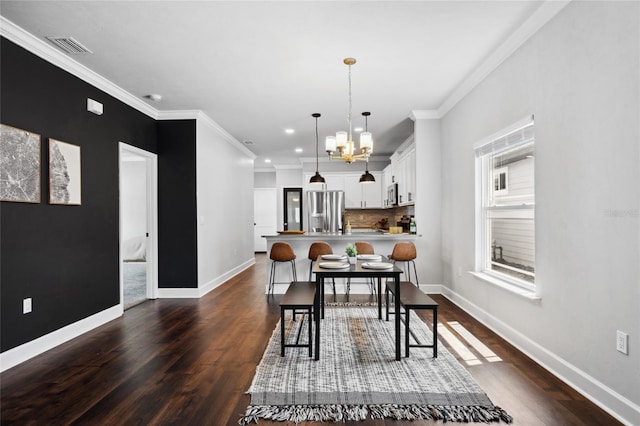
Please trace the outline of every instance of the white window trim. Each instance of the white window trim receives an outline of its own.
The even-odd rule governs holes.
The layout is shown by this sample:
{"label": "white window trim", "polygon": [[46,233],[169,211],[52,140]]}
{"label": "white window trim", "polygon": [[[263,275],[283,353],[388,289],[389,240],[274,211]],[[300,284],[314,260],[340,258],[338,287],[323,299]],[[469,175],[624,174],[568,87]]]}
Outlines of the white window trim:
{"label": "white window trim", "polygon": [[[488,199],[488,186],[483,179],[491,174],[487,169],[488,164],[483,157],[491,151],[491,145],[496,141],[508,135],[533,124],[533,114],[475,143],[473,147],[476,158],[476,171],[475,182],[476,186],[475,197],[475,216],[476,220],[475,231],[475,270],[469,272],[474,276],[482,280],[532,300],[540,299],[538,292],[539,286],[501,273],[485,269],[485,246],[488,238],[486,226],[486,210],[483,206],[483,200]],[[526,206],[505,206],[500,209],[521,208]],[[479,223],[484,224],[479,227]]]}

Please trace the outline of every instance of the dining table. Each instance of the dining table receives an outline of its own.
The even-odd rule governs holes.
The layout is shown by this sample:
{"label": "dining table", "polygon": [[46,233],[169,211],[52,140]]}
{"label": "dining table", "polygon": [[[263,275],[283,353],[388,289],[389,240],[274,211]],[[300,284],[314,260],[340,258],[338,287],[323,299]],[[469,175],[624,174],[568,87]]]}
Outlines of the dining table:
{"label": "dining table", "polygon": [[[321,320],[323,316],[323,296],[324,280],[331,278],[372,278],[377,280],[377,293],[378,319],[383,321],[382,312],[382,278],[387,279],[387,285],[394,285],[396,300],[400,300],[400,275],[403,270],[383,256],[369,258],[363,255],[357,259],[354,264],[348,263],[346,259],[329,260],[319,259],[314,265],[312,271],[315,275],[316,280],[313,316],[315,321],[314,352],[314,360],[320,360],[320,344]],[[401,326],[400,303],[394,303],[395,319],[395,359],[399,361],[401,357]]]}

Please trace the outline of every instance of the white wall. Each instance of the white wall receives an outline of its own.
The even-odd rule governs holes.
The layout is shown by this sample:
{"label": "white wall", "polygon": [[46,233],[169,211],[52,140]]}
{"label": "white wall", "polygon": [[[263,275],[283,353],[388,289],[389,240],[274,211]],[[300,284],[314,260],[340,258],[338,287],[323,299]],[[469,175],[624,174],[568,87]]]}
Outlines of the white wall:
{"label": "white wall", "polygon": [[[492,73],[442,119],[443,221],[443,254],[445,293],[555,372],[631,424],[640,424],[640,220],[640,125],[640,2],[572,2]],[[466,271],[474,267],[474,160],[473,143],[530,114],[535,114],[536,154],[536,282],[542,300],[532,301],[482,281],[466,273],[458,276],[458,267]],[[629,333],[629,356],[615,352],[616,329]]]}
{"label": "white wall", "polygon": [[198,285],[202,293],[213,288],[254,262],[253,219],[253,159],[230,142],[227,135],[223,134],[207,120],[198,119],[196,129],[198,238]]}
{"label": "white wall", "polygon": [[254,172],[254,188],[275,188],[276,184],[276,175],[275,170],[271,172]]}
{"label": "white wall", "polygon": [[416,119],[414,126],[414,135],[416,155],[416,192],[415,217],[418,233],[423,236],[416,241],[417,256],[416,265],[418,269],[419,284],[427,291],[438,291],[439,287],[429,288],[429,284],[437,286],[443,283],[443,273],[441,255],[442,225],[441,210],[442,186],[440,120],[424,119]]}
{"label": "white wall", "polygon": [[146,161],[123,161],[120,171],[123,184],[121,186],[121,194],[123,207],[121,224],[122,228],[122,236],[123,242],[135,236],[144,236],[147,231],[146,194]]}

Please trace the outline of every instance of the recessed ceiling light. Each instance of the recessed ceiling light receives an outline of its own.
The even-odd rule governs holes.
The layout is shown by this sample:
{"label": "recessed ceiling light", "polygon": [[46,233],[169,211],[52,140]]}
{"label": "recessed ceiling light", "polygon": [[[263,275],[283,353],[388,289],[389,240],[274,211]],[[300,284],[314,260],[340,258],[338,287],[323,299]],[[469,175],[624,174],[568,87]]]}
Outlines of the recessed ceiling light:
{"label": "recessed ceiling light", "polygon": [[162,100],[162,95],[158,94],[149,94],[144,96],[144,98],[145,98],[155,102],[158,102]]}
{"label": "recessed ceiling light", "polygon": [[353,129],[355,130],[353,131],[358,132],[362,132],[364,129],[361,127],[357,127]]}
{"label": "recessed ceiling light", "polygon": [[287,128],[286,130],[285,128],[285,133],[290,134],[294,134],[295,132],[295,130],[291,128]]}
{"label": "recessed ceiling light", "polygon": [[267,158],[267,159],[264,160],[265,163],[271,163],[271,160]]}
{"label": "recessed ceiling light", "polygon": [[301,148],[296,148],[295,151],[297,153],[302,153],[303,151],[303,149]]}

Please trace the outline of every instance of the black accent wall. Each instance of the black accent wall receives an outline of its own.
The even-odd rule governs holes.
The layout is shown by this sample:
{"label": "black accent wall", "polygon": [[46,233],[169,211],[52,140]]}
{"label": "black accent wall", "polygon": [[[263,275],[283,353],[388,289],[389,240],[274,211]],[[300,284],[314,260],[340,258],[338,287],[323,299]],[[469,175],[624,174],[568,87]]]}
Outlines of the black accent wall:
{"label": "black accent wall", "polygon": [[159,189],[158,200],[159,209],[158,226],[162,231],[159,236],[159,260],[158,271],[160,288],[197,288],[197,251],[196,168],[196,120],[158,121],[158,185]]}
{"label": "black accent wall", "polygon": [[[195,245],[195,120],[162,123],[155,120],[3,38],[0,43],[2,58],[0,65],[0,121],[4,124],[41,134],[41,204],[0,202],[0,351],[5,351],[111,307],[119,303],[119,192],[118,143],[122,141],[159,155],[159,222],[160,281],[166,286],[197,287]],[[48,141],[49,137],[81,146],[82,206],[48,205]],[[100,117],[85,110],[88,97],[104,104],[104,114]],[[33,313],[22,315],[22,299],[33,297]],[[169,158],[164,154],[177,157],[176,164]]]}

